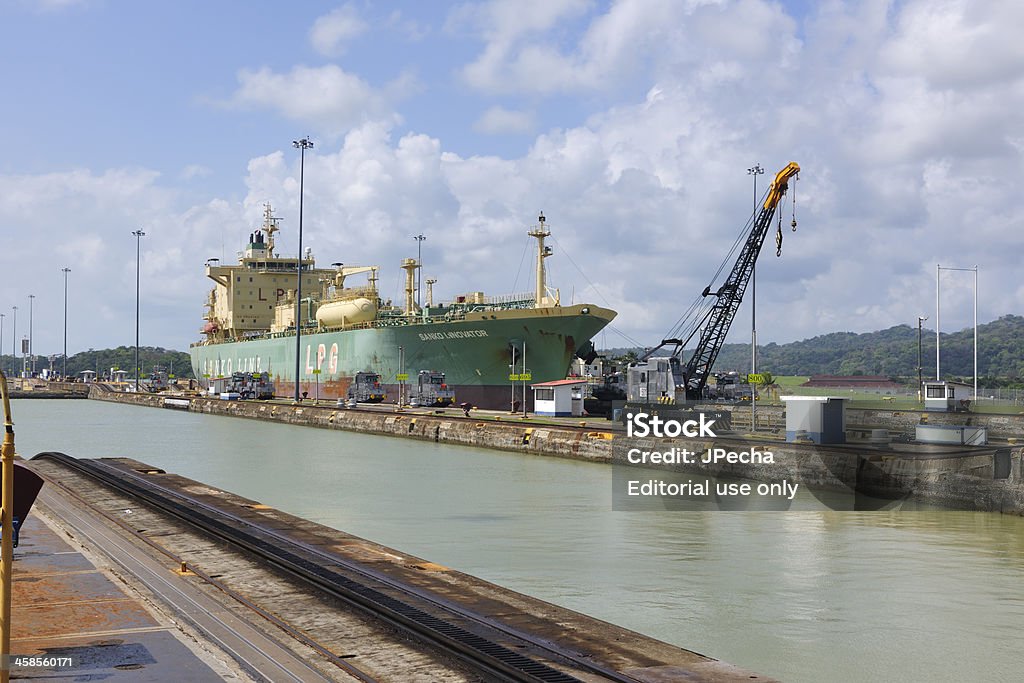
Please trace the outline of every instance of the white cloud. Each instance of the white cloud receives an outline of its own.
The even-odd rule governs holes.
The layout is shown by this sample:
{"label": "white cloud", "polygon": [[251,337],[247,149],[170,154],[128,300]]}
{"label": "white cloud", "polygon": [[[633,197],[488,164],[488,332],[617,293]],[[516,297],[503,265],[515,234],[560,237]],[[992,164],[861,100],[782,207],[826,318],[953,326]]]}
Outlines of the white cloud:
{"label": "white cloud", "polygon": [[367,31],[368,25],[359,15],[358,11],[352,4],[348,3],[316,19],[310,31],[310,41],[313,46],[320,54],[331,57],[340,55],[346,50],[347,44]]}
{"label": "white cloud", "polygon": [[[794,24],[778,6],[757,0],[728,3],[684,3],[673,0],[617,0],[605,13],[594,16],[575,42],[563,35],[561,23],[581,15],[592,6],[586,2],[540,3],[548,8],[534,16],[522,10],[522,3],[511,0],[496,0],[469,14],[485,41],[483,52],[462,70],[463,79],[472,87],[491,93],[552,93],[582,91],[613,91],[640,73],[663,76],[705,72],[705,78],[735,72],[740,62],[761,65],[786,62],[795,48]],[[454,15],[465,22],[465,13]]]}
{"label": "white cloud", "polygon": [[[536,62],[545,62],[539,66],[561,73],[567,68],[548,51],[534,44],[538,35],[543,36],[560,22],[583,14],[591,4],[585,0],[530,0],[526,1],[504,0],[493,0],[479,5],[463,5],[454,10],[448,20],[449,30],[480,33],[485,41],[485,50],[475,62],[465,67],[463,74],[466,81],[476,88],[493,91],[516,91],[521,77],[542,79],[533,86],[542,92],[546,89],[543,84],[557,77],[543,69],[535,71]],[[506,65],[507,61],[515,58],[520,50],[530,53],[526,58],[527,65]]]}
{"label": "white cloud", "polygon": [[561,21],[582,15],[593,3],[589,0],[490,0],[486,2],[459,5],[450,14],[447,24],[450,30],[476,29],[482,32],[488,40],[501,43],[507,43],[532,33],[546,31],[554,27]]}
{"label": "white cloud", "polygon": [[508,110],[499,106],[494,106],[486,110],[474,124],[474,130],[488,134],[521,133],[529,132],[534,126],[534,116],[529,112]]}
{"label": "white cloud", "polygon": [[274,110],[291,120],[313,126],[327,134],[338,134],[370,120],[381,119],[397,120],[390,101],[401,97],[408,91],[409,83],[401,78],[383,91],[375,89],[359,77],[347,72],[334,64],[321,67],[296,66],[287,74],[276,73],[267,68],[256,70],[244,70],[239,73],[240,86],[228,103],[237,107],[256,107]]}
{"label": "white cloud", "polygon": [[205,177],[209,176],[212,172],[210,168],[200,164],[191,164],[184,167],[180,173],[181,180],[188,180]]}
{"label": "white cloud", "polygon": [[393,10],[389,15],[384,25],[402,34],[409,40],[414,42],[422,40],[431,33],[430,27],[416,20],[406,18],[400,10]]}
{"label": "white cloud", "polygon": [[153,187],[160,174],[146,169],[114,169],[98,174],[82,169],[72,171],[49,173],[37,175],[13,175],[0,177],[0,211],[13,218],[38,222],[41,215],[50,218],[62,215],[61,210],[67,206],[93,205],[102,210],[109,210],[122,217],[132,216],[133,206],[126,200],[148,193]]}
{"label": "white cloud", "polygon": [[939,2],[910,4],[900,13],[894,37],[885,47],[880,58],[882,66],[896,74],[922,79],[934,88],[970,91],[1002,83],[1012,83],[1019,80],[1021,64],[1024,60],[1024,44],[1019,38],[1020,28],[1024,23],[1024,4],[1009,2],[995,2],[981,3],[964,0],[943,0]]}

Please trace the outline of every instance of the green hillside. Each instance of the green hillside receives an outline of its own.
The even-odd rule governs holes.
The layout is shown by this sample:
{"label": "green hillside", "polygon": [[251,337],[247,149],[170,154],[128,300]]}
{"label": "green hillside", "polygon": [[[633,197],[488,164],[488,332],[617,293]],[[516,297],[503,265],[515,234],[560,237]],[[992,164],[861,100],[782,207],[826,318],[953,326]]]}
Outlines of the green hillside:
{"label": "green hillside", "polygon": [[[888,329],[869,333],[836,332],[792,343],[759,345],[758,368],[779,375],[833,374],[838,375],[882,375],[896,377],[912,377],[917,375],[918,333],[916,326],[900,325]],[[1024,377],[1024,316],[1007,315],[978,327],[978,360],[980,377],[1015,379]],[[972,328],[952,333],[943,333],[941,339],[943,377],[973,377],[974,333]],[[750,363],[750,344],[726,344],[716,360],[715,371],[748,371]],[[922,338],[922,362],[924,377],[935,376],[935,331],[925,329]],[[608,353],[620,356],[631,349],[612,349]]]}
{"label": "green hillside", "polygon": [[[122,346],[114,349],[90,350],[69,356],[67,362],[67,371],[69,376],[75,376],[83,370],[93,370],[102,376],[107,374],[111,368],[117,368],[133,374],[135,365],[135,347]],[[188,353],[156,347],[139,347],[139,359],[143,377],[147,376],[154,366],[159,366],[182,378],[193,378],[190,361]],[[2,355],[0,359],[0,366],[13,377],[19,374],[22,366],[22,358],[15,360],[9,355]],[[39,356],[36,362],[36,372],[48,367],[50,363],[47,357]],[[62,372],[63,360],[58,356],[54,361],[53,367],[56,372]]]}

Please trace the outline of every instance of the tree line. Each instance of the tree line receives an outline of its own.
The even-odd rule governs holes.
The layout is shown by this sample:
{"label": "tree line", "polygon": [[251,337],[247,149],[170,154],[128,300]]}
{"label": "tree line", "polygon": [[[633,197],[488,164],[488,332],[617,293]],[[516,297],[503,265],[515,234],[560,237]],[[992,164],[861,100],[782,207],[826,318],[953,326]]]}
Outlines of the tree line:
{"label": "tree line", "polygon": [[[101,377],[107,376],[112,368],[127,371],[130,377],[134,375],[135,361],[135,347],[122,346],[112,349],[92,349],[67,356],[67,373],[69,377],[77,377],[79,373],[85,370],[91,370]],[[160,347],[140,347],[139,352],[140,376],[146,377],[156,366],[180,378],[194,378],[192,371],[189,354]],[[0,356],[0,366],[9,377],[19,376],[23,366],[23,360],[20,356],[16,358],[8,354]],[[50,356],[36,356],[35,370],[38,375],[44,368],[51,368]],[[64,365],[62,356],[58,354],[54,357],[52,367],[57,374],[62,373]]]}
{"label": "tree line", "polygon": [[[918,362],[918,330],[916,326],[898,325],[887,329],[868,333],[836,332],[786,344],[769,343],[758,347],[758,370],[769,371],[775,375],[880,375],[898,379],[916,378]],[[1024,316],[1006,315],[978,327],[978,377],[992,382],[989,386],[1011,383],[1024,379]],[[945,379],[974,377],[974,329],[941,334],[941,372]],[[744,373],[750,370],[750,344],[725,344],[716,360],[714,372],[738,371]],[[922,375],[926,378],[935,377],[935,331],[924,329],[921,336]],[[619,348],[601,352],[608,357],[622,357],[629,354],[642,355],[645,349]]]}

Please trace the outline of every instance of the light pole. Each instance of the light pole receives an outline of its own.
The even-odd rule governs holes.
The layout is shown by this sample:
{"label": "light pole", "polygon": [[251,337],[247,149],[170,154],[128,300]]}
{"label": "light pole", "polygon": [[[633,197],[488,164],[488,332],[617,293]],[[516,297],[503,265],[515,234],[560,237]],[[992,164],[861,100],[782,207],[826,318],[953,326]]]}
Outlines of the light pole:
{"label": "light pole", "polygon": [[12,348],[12,372],[16,372],[17,351],[16,347],[17,343],[16,326],[16,317],[18,306],[12,306],[13,314]]}
{"label": "light pole", "polygon": [[64,329],[63,352],[63,360],[62,377],[65,382],[67,379],[67,293],[68,273],[70,273],[71,269],[65,266],[62,270],[64,276]]}
{"label": "light pole", "polygon": [[974,273],[974,329],[974,400],[976,403],[978,399],[978,327],[977,315],[978,307],[978,267],[976,264],[973,269]]}
{"label": "light pole", "polygon": [[523,418],[527,418],[527,378],[529,375],[527,367],[527,360],[526,356],[527,352],[527,344],[524,338],[522,351],[523,369],[522,377],[523,385],[523,391],[522,404],[523,412],[522,414]]}
{"label": "light pole", "polygon": [[922,323],[929,318],[926,317],[918,316],[918,387],[918,400],[921,401],[923,397],[922,356]]}
{"label": "light pole", "polygon": [[35,295],[30,293],[29,297],[30,303],[30,327],[28,341],[28,355],[29,365],[28,369],[31,377],[35,375],[35,360],[33,352],[33,307]]}
{"label": "light pole", "polygon": [[304,179],[304,154],[306,150],[312,148],[313,144],[307,137],[293,141],[293,146],[300,149],[300,199],[298,233],[297,285],[296,292],[296,308],[295,315],[296,337],[294,401],[298,403],[300,399],[300,359],[301,337],[302,263],[303,211]]}
{"label": "light pole", "polygon": [[[751,299],[752,323],[751,374],[756,374],[756,273],[756,260],[751,270]],[[764,174],[764,170],[758,163],[748,169],[748,173],[753,179],[753,212],[752,223],[756,224],[757,218],[757,195],[756,188],[758,175]],[[751,399],[752,431],[756,431],[756,393],[755,384],[748,379],[748,383],[751,389]]]}
{"label": "light pole", "polygon": [[936,270],[936,381],[941,381],[940,366],[940,331],[941,327],[940,306],[940,278],[941,266],[937,263]]}
{"label": "light pole", "polygon": [[516,350],[514,345],[510,345],[510,353],[509,376],[511,389],[510,408],[510,413],[514,414],[516,412],[515,399],[516,388],[515,384],[516,366]]}
{"label": "light pole", "polygon": [[136,304],[136,323],[135,356],[135,392],[139,393],[139,376],[140,372],[139,353],[139,337],[140,315],[140,281],[141,259],[141,237],[147,233],[140,229],[132,232],[137,239],[137,271]]}
{"label": "light pole", "polygon": [[404,346],[399,346],[399,370],[397,377],[399,384],[399,393],[397,406],[397,410],[401,410],[404,404],[405,388],[405,382],[404,378],[405,374],[404,369]]}
{"label": "light pole", "polygon": [[422,299],[421,295],[422,285],[422,263],[421,258],[422,242],[427,238],[422,234],[418,234],[412,238],[417,241],[418,254],[417,255],[417,264],[418,268],[417,279],[417,306],[422,308]]}

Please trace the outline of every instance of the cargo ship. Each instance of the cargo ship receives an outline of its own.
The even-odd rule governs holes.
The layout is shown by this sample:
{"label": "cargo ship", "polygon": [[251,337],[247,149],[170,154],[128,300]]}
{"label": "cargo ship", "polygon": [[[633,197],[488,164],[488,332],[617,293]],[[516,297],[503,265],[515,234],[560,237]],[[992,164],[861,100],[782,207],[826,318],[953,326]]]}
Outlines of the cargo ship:
{"label": "cargo ship", "polygon": [[[216,258],[206,262],[206,275],[215,283],[208,297],[202,332],[205,338],[189,347],[194,374],[202,383],[237,372],[268,372],[280,397],[294,397],[296,369],[301,397],[344,398],[357,372],[378,373],[389,401],[402,402],[408,395],[408,379],[423,371],[443,372],[458,402],[489,409],[511,408],[519,400],[532,405],[532,391],[524,390],[528,384],[564,378],[574,356],[593,355],[591,339],[615,317],[615,311],[587,303],[562,306],[558,290],[547,287],[544,262],[553,252],[544,239],[550,235],[543,213],[528,234],[536,240],[536,285],[533,293],[493,297],[477,290],[434,304],[432,279],[428,279],[426,301],[418,302],[416,280],[421,265],[417,259],[404,258],[405,288],[402,306],[381,298],[377,285],[379,267],[334,264],[329,268],[317,268],[310,249],[299,257],[283,257],[274,252],[279,220],[268,203],[265,207],[263,226],[252,233],[237,265],[221,265]],[[301,332],[296,340],[296,318],[300,318]],[[357,276],[365,276],[365,281],[352,284]],[[296,287],[301,267],[301,287]]]}

